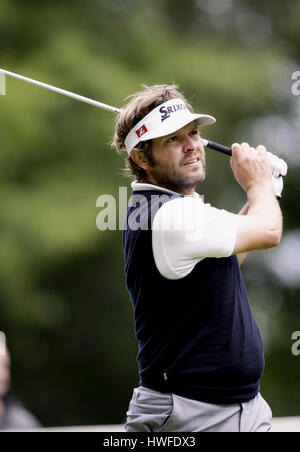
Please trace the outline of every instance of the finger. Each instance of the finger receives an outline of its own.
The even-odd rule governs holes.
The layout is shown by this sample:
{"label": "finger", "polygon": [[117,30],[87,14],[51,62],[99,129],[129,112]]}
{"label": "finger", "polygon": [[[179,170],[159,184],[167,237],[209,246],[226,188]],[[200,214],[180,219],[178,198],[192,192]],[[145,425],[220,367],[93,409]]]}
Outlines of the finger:
{"label": "finger", "polygon": [[234,161],[232,157],[230,159],[230,165],[232,170],[234,171],[235,169]]}
{"label": "finger", "polygon": [[260,145],[259,144],[256,148],[256,150],[260,153],[267,153],[267,151],[265,147],[266,146]]}
{"label": "finger", "polygon": [[244,151],[249,151],[250,147],[248,143],[247,142],[243,142],[242,144],[241,142],[241,149]]}
{"label": "finger", "polygon": [[253,158],[253,157],[256,158],[258,157],[258,152],[256,148],[250,146],[248,143],[245,142],[241,144],[245,156]]}
{"label": "finger", "polygon": [[272,168],[271,162],[269,158],[268,157],[268,153],[265,147],[266,146],[260,145],[256,147],[256,149],[257,155],[261,158],[266,159],[268,160],[271,167]]}
{"label": "finger", "polygon": [[257,149],[253,147],[249,147],[249,151],[248,152],[253,155],[257,156],[258,154],[258,153]]}
{"label": "finger", "polygon": [[232,152],[237,153],[240,149],[240,145],[237,143],[233,143],[231,147]]}

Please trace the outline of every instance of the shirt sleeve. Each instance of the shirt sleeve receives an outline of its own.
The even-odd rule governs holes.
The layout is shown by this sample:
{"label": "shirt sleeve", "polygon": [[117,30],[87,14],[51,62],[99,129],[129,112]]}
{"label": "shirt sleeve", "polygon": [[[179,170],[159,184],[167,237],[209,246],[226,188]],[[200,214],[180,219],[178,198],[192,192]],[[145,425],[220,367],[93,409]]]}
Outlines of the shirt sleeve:
{"label": "shirt sleeve", "polygon": [[233,252],[235,244],[238,225],[239,216],[226,211],[215,208],[209,204],[205,204],[201,198],[185,197],[181,198],[177,198],[166,203],[159,209],[154,218],[152,226],[152,243],[153,253],[156,265],[160,273],[168,279],[179,279],[184,277],[192,271],[196,264],[206,257],[215,257],[217,258],[230,256]]}

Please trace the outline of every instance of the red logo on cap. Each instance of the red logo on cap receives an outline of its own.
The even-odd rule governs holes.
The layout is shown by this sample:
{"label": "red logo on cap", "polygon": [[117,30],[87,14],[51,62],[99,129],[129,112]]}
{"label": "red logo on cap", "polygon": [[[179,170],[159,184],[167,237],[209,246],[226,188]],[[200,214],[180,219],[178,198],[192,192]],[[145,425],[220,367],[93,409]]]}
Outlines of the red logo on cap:
{"label": "red logo on cap", "polygon": [[145,125],[142,125],[137,131],[136,129],[136,133],[139,138],[143,135],[148,131]]}

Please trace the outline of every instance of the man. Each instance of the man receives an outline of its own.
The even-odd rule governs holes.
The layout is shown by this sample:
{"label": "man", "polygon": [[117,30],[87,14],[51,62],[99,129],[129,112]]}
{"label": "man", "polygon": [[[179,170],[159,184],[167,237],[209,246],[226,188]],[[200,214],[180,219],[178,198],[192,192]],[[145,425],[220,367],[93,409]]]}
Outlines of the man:
{"label": "man", "polygon": [[[129,205],[124,233],[125,272],[127,285],[135,312],[135,328],[139,351],[138,355],[140,386],[134,390],[127,415],[126,431],[130,432],[269,431],[271,424],[271,410],[260,394],[259,381],[264,369],[264,359],[260,335],[251,311],[238,261],[242,261],[248,251],[268,249],[279,244],[282,232],[282,216],[272,183],[272,171],[266,149],[262,146],[252,148],[246,143],[232,145],[231,168],[236,179],[247,194],[247,202],[239,215],[215,208],[204,202],[194,188],[205,179],[205,154],[198,128],[216,121],[211,115],[194,114],[191,106],[175,86],[155,85],[135,94],[118,116],[113,144],[120,151],[126,149],[129,155],[127,162],[128,168],[137,180],[132,183],[133,192]],[[282,186],[282,177],[275,184]]]}

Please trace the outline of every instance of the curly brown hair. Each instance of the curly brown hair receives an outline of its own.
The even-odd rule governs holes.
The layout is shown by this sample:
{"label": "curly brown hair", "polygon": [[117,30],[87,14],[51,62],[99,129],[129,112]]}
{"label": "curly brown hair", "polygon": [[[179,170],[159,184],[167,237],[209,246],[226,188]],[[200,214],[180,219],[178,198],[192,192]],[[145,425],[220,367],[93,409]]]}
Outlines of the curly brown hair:
{"label": "curly brown hair", "polygon": [[[178,85],[172,85],[162,84],[160,85],[151,85],[153,86],[142,85],[143,89],[126,98],[131,100],[122,107],[116,119],[116,123],[114,137],[112,145],[119,152],[127,152],[124,141],[131,129],[151,111],[158,106],[171,99],[180,98],[184,101],[191,112],[193,112],[192,106],[188,103],[186,99],[178,90]],[[130,176],[135,178],[139,181],[144,179],[147,176],[145,170],[136,164],[130,155],[126,159],[126,165],[125,172]],[[152,140],[140,142],[136,147],[143,153],[149,163],[153,163],[151,150]]]}

